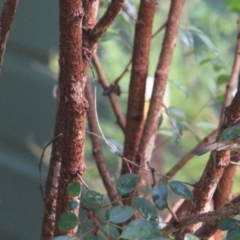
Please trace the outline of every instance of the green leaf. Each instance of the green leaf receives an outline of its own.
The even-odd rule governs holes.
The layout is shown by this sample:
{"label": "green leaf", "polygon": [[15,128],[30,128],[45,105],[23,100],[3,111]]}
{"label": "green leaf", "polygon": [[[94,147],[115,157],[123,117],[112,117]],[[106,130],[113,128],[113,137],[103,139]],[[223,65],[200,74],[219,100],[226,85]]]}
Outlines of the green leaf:
{"label": "green leaf", "polygon": [[219,85],[226,84],[229,78],[229,75],[225,74],[222,74],[218,76],[217,81],[217,85]]}
{"label": "green leaf", "polygon": [[238,226],[234,228],[229,230],[227,233],[226,240],[239,240],[240,238],[240,226]]}
{"label": "green leaf", "polygon": [[192,234],[186,233],[188,234],[185,234],[184,240],[201,240],[199,238]]}
{"label": "green leaf", "polygon": [[238,222],[235,219],[231,218],[224,218],[220,220],[218,224],[218,228],[223,231],[229,230],[237,227],[238,226]]}
{"label": "green leaf", "polygon": [[213,69],[217,72],[221,70],[226,68],[226,65],[221,59],[217,58],[212,61]]}
{"label": "green leaf", "polygon": [[186,120],[187,118],[184,112],[180,109],[176,107],[172,106],[171,107],[167,107],[169,108],[167,109],[169,113],[170,116],[173,117],[177,117],[177,118]]}
{"label": "green leaf", "polygon": [[221,134],[219,140],[217,141],[223,141],[230,140],[236,138],[240,136],[240,127],[238,126],[234,126],[232,127],[226,128]]}
{"label": "green leaf", "polygon": [[75,197],[76,196],[80,196],[81,190],[81,185],[80,183],[76,181],[77,182],[73,182],[69,184],[68,183],[67,189],[67,193],[71,196]]}
{"label": "green leaf", "polygon": [[169,186],[172,191],[177,195],[184,199],[189,200],[191,201],[193,197],[191,192],[182,182],[178,181],[171,181],[170,183],[169,181]]}
{"label": "green leaf", "polygon": [[201,141],[201,139],[197,134],[192,126],[186,121],[181,121],[180,123],[183,129],[186,130],[190,131],[194,136],[195,137],[197,141]]}
{"label": "green leaf", "polygon": [[[106,225],[102,227],[108,234],[109,235],[113,238],[111,239],[117,239],[119,237],[119,233],[117,228],[110,225]],[[101,230],[99,230],[97,235],[97,239],[100,240],[106,240],[106,236],[104,234]]]}
{"label": "green leaf", "polygon": [[134,213],[134,211],[131,207],[127,206],[118,206],[109,210],[108,215],[108,220],[116,224],[122,223],[126,221],[132,217]]}
{"label": "green leaf", "polygon": [[232,11],[236,12],[240,12],[240,2],[237,0],[227,0],[226,3],[227,7]]}
{"label": "green leaf", "polygon": [[120,176],[117,181],[116,187],[118,192],[120,196],[124,196],[128,194],[134,190],[134,189],[137,185],[139,181],[139,176],[136,174],[132,174],[128,173],[130,174],[125,174]]}
{"label": "green leaf", "polygon": [[167,185],[164,183],[158,183],[153,187],[152,191],[152,195],[153,201],[158,210],[162,210],[167,207],[168,203],[167,205],[168,190]]}
{"label": "green leaf", "polygon": [[210,62],[214,59],[215,59],[215,57],[211,57],[209,58],[203,59],[199,64],[199,65],[203,65]]}
{"label": "green leaf", "polygon": [[103,195],[97,192],[91,190],[87,192],[86,193],[84,196],[84,201],[87,203],[92,203],[99,204],[101,203],[103,199]]}
{"label": "green leaf", "polygon": [[79,207],[79,201],[74,200],[70,202],[69,201],[68,209],[69,207],[69,211],[75,210],[75,209]]}
{"label": "green leaf", "polygon": [[59,237],[55,237],[51,240],[74,240],[76,239],[68,236],[57,236]]}
{"label": "green leaf", "polygon": [[58,221],[58,227],[60,231],[65,232],[70,230],[76,227],[79,223],[78,217],[73,213],[71,212],[67,212],[63,213],[59,218]]}
{"label": "green leaf", "polygon": [[216,47],[210,39],[203,31],[192,25],[184,25],[180,27],[186,31],[187,30],[196,35],[205,45],[209,50],[213,52],[217,55],[218,55],[218,52]]}
{"label": "green leaf", "polygon": [[216,102],[222,104],[225,98],[225,96],[226,95],[223,94],[219,95],[215,98]]}
{"label": "green leaf", "polygon": [[144,219],[151,222],[158,223],[159,221],[158,214],[156,209],[151,202],[144,198],[137,198],[133,200],[133,206],[136,208],[143,218]]}
{"label": "green leaf", "polygon": [[216,126],[214,124],[207,122],[202,122],[204,121],[200,122],[197,122],[196,125],[197,127],[202,129],[205,130],[212,130],[216,129]]}
{"label": "green leaf", "polygon": [[178,82],[172,79],[169,79],[169,81],[175,85],[178,89],[184,93],[187,98],[189,97],[190,93],[188,89],[189,88],[187,88]]}
{"label": "green leaf", "polygon": [[146,186],[142,186],[140,189],[140,193],[147,195],[152,193],[150,192],[152,192],[150,188]]}
{"label": "green leaf", "polygon": [[193,35],[192,36],[191,32],[183,30],[185,29],[180,29],[179,33],[181,41],[182,41],[185,46],[189,48],[193,48],[194,44]]}
{"label": "green leaf", "polygon": [[137,220],[129,223],[123,231],[120,237],[120,238],[127,239],[136,239],[140,240],[147,239],[151,239],[155,238],[160,237],[162,236],[159,229],[158,229],[157,225],[147,221],[143,220]]}

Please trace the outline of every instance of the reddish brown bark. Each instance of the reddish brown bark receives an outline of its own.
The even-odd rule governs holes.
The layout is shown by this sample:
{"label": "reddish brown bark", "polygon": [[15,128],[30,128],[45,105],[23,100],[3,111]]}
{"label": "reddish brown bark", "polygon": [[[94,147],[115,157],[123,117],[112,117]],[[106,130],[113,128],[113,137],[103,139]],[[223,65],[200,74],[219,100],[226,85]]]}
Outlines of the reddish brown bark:
{"label": "reddish brown bark", "polygon": [[[196,215],[205,212],[209,210],[211,200],[225,169],[229,164],[230,159],[230,155],[228,151],[222,151],[217,153],[215,152],[212,153],[208,163],[201,178],[194,188],[193,194],[194,198],[190,209],[187,214],[192,214]],[[227,121],[228,125],[232,123],[237,119],[240,118],[240,92],[238,91],[234,98],[232,103],[228,109],[227,107],[226,113]],[[186,232],[195,232],[199,226],[195,224],[187,228],[180,230],[176,235],[178,239],[183,239]],[[224,204],[224,195],[222,195],[225,189],[222,189],[218,196],[220,197],[219,203]],[[229,180],[225,182],[226,192],[231,188]]]}
{"label": "reddish brown bark", "polygon": [[[152,27],[154,14],[156,5],[148,1],[142,0],[141,1],[138,14],[138,21],[140,21],[136,23],[135,31],[134,46],[132,60],[132,66],[130,84],[129,89],[129,93],[127,115],[127,120],[125,133],[124,152],[124,157],[134,162],[140,141],[142,133],[144,120],[143,115],[145,96],[145,89],[146,81],[148,74],[149,54],[150,50]],[[121,173],[124,174],[129,172],[127,163],[123,160]]]}
{"label": "reddish brown bark", "polygon": [[[86,80],[86,73],[83,68],[82,49],[82,19],[84,14],[81,0],[71,1],[73,0],[60,0],[60,55],[59,62],[60,66],[59,85],[60,95],[58,112],[59,111],[58,117],[56,120],[56,125],[60,124],[62,126],[61,133],[63,134],[62,139],[62,145],[60,151],[62,157],[57,204],[56,215],[56,222],[64,212],[68,210],[69,201],[74,199],[67,194],[66,189],[68,184],[74,181],[80,182],[79,176],[77,174],[83,175],[85,169],[84,156],[85,126],[85,115],[88,105],[84,95],[84,91]],[[76,234],[77,228],[75,228],[66,233],[69,236],[73,236]],[[54,236],[62,235],[63,233],[59,231],[56,223],[55,228]],[[73,211],[78,216],[78,208]]]}
{"label": "reddish brown bark", "polygon": [[18,0],[6,0],[3,6],[0,19],[0,74],[1,72],[4,54],[9,33],[14,17],[16,10],[18,2]]}
{"label": "reddish brown bark", "polygon": [[[80,181],[79,175],[82,176],[85,169],[84,158],[85,122],[85,113],[89,105],[85,99],[84,90],[87,79],[87,69],[91,58],[101,37],[120,10],[123,1],[115,1],[111,3],[107,11],[111,15],[105,14],[103,18],[105,21],[100,20],[98,26],[101,29],[95,28],[95,34],[91,35],[91,30],[94,26],[96,19],[98,8],[98,0],[86,1],[84,5],[86,15],[83,20],[84,26],[82,26],[82,21],[84,14],[81,0],[60,0],[60,57],[59,62],[60,66],[59,85],[60,96],[55,128],[55,137],[61,133],[61,138],[54,142],[50,162],[49,171],[46,188],[45,207],[42,228],[42,240],[50,240],[54,236],[65,234],[69,236],[75,235],[77,228],[65,233],[60,232],[57,226],[57,221],[60,215],[68,210],[68,203],[73,199],[66,193],[66,188],[68,184],[74,181]],[[80,209],[77,209],[73,211],[77,216]]]}
{"label": "reddish brown bark", "polygon": [[171,3],[166,30],[160,55],[159,60],[155,74],[154,84],[153,89],[152,96],[148,113],[144,128],[143,134],[141,140],[138,153],[138,159],[142,162],[138,162],[142,167],[140,171],[141,179],[140,185],[147,185],[147,172],[142,168],[147,168],[147,162],[150,160],[155,140],[161,113],[163,106],[163,99],[168,78],[169,71],[174,49],[175,48],[178,31],[184,0],[173,0]]}

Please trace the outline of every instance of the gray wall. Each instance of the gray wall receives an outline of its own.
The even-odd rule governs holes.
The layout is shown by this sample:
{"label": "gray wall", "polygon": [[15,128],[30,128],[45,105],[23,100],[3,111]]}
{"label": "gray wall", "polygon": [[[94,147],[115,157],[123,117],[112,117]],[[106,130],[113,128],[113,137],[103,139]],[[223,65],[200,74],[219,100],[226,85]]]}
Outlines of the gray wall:
{"label": "gray wall", "polygon": [[[51,49],[58,49],[58,1],[20,0],[13,26],[11,30],[0,78],[0,240],[25,240],[39,239],[40,233],[43,204],[39,189],[38,156],[40,148],[36,151],[30,147],[29,143],[41,147],[52,138],[55,114],[55,104],[52,94],[53,87],[56,82],[50,77],[43,73],[35,69],[36,63],[47,64],[48,58],[48,54]],[[0,0],[0,7],[2,8],[4,0]],[[44,166],[44,174],[46,177],[46,172],[47,166]]]}

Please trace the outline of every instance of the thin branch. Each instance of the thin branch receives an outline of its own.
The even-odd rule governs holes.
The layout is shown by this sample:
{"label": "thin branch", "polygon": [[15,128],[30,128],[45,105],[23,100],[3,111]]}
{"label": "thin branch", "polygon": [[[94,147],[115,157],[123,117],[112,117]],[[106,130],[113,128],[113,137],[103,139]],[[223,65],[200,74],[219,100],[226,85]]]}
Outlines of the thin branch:
{"label": "thin branch", "polygon": [[117,16],[121,10],[124,3],[124,0],[112,0],[108,8],[102,17],[98,22],[93,29],[90,34],[90,37],[94,45],[99,42],[100,39]]}
{"label": "thin branch", "polygon": [[39,163],[39,186],[42,197],[43,201],[44,200],[44,196],[42,184],[42,170],[41,172],[42,163],[44,156],[45,151],[50,144],[51,144],[60,138],[63,134],[61,133],[55,137],[44,146],[41,156]]}
{"label": "thin branch", "polygon": [[218,221],[223,218],[238,214],[240,210],[240,207],[239,198],[238,198],[229,205],[219,210],[217,210],[197,215],[191,215],[177,222],[173,222],[168,224],[163,230],[163,234],[164,236],[168,236],[173,233],[177,231],[177,230],[190,225],[199,223],[200,222],[204,222],[205,224],[209,224],[214,221]]}
{"label": "thin branch", "polygon": [[17,6],[18,2],[18,0],[6,0],[3,6],[0,19],[0,74],[1,72],[2,66],[5,49],[6,49],[6,45],[9,34],[10,29],[13,21]]}
{"label": "thin branch", "polygon": [[110,201],[114,202],[114,206],[121,205],[121,201],[117,199],[119,199],[118,194],[116,190],[113,182],[112,182],[110,174],[105,162],[102,150],[101,141],[95,134],[99,135],[99,133],[100,129],[99,129],[97,116],[96,109],[95,105],[90,81],[88,81],[85,91],[86,93],[86,97],[89,103],[89,110],[87,113],[89,127],[90,131],[94,133],[94,134],[95,135],[91,134],[91,139],[93,151],[93,154],[95,158],[98,170],[109,197]]}
{"label": "thin branch", "polygon": [[[126,121],[121,109],[121,108],[116,95],[114,92],[110,92],[108,95],[110,102],[118,123],[123,132],[125,131],[125,127]],[[93,56],[93,64],[97,72],[98,78],[100,83],[104,89],[108,88],[109,87],[109,83],[105,75],[103,70],[99,59],[96,53]]]}
{"label": "thin branch", "polygon": [[152,36],[152,38],[155,38],[157,35],[159,33],[166,27],[167,23],[167,21],[161,26],[160,27]]}
{"label": "thin branch", "polygon": [[174,221],[178,221],[177,215],[173,212],[175,211],[172,211],[172,210],[168,205],[167,208],[171,215],[174,220]]}
{"label": "thin branch", "polygon": [[132,57],[127,64],[123,71],[120,75],[120,76],[115,79],[114,82],[114,86],[117,87],[119,83],[119,82],[122,78],[129,70],[129,68],[132,62]]}
{"label": "thin branch", "polygon": [[77,175],[80,179],[82,183],[86,188],[88,191],[90,190],[88,186],[84,180],[83,179],[82,177],[78,172]]}
{"label": "thin branch", "polygon": [[155,173],[156,172],[154,168],[151,167],[149,162],[147,162],[147,164],[150,170],[152,177],[152,187],[155,186],[156,182]]}
{"label": "thin branch", "polygon": [[[124,157],[121,153],[117,148],[117,147],[111,144],[106,138],[103,134],[101,129],[101,132],[103,136],[99,135],[99,134],[87,131],[85,132],[91,135],[93,135],[98,138],[102,140],[106,143],[110,150],[125,161],[130,165],[131,165],[139,169],[143,170],[147,172],[151,172],[152,171],[148,168],[144,168],[128,159]],[[170,179],[182,182],[184,184],[188,185],[192,187],[193,187],[196,185],[186,182],[170,177],[167,176],[157,172],[153,172],[155,173],[153,174],[163,178]],[[128,170],[131,171],[131,168]]]}
{"label": "thin branch", "polygon": [[217,130],[215,130],[212,132],[207,136],[195,147],[189,152],[178,161],[166,174],[168,177],[172,177],[187,164],[187,163],[194,155],[192,153],[193,150],[210,142],[214,139],[215,139],[217,132]]}

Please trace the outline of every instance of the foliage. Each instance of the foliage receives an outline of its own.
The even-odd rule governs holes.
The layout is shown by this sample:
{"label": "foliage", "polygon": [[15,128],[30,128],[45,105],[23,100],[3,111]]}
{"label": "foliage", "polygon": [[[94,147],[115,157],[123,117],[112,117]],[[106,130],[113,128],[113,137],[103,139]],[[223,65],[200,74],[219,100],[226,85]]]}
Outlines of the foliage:
{"label": "foliage", "polygon": [[[129,173],[119,174],[120,158],[124,161],[124,134],[117,130],[113,119],[114,115],[109,104],[98,92],[96,113],[99,117],[98,127],[100,128],[101,136],[94,132],[88,135],[97,134],[104,142],[103,154],[110,170],[110,181],[114,180],[117,185],[113,187],[117,194],[115,201],[109,201],[106,196],[106,189],[102,189],[100,175],[105,185],[107,173],[98,174],[95,163],[93,163],[89,143],[86,148],[86,156],[88,168],[83,180],[90,183],[86,191],[82,193],[82,185],[78,182],[83,178],[77,179],[77,174],[73,174],[76,179],[66,186],[68,206],[57,220],[58,229],[64,233],[80,227],[78,236],[82,239],[109,239],[150,239],[154,240],[175,239],[171,234],[166,235],[163,228],[166,224],[161,218],[164,209],[169,211],[174,221],[173,225],[178,224],[176,216],[171,209],[173,202],[180,198],[190,202],[196,198],[196,184],[191,184],[192,181],[198,179],[205,163],[197,161],[186,166],[186,170],[182,171],[177,175],[176,180],[164,175],[165,170],[168,169],[180,159],[184,152],[189,151],[196,143],[201,142],[201,137],[215,128],[220,107],[225,101],[225,88],[230,76],[230,68],[228,52],[232,53],[233,41],[223,42],[223,49],[216,45],[215,40],[224,33],[215,34],[217,30],[209,31],[205,17],[200,22],[198,13],[193,14],[189,12],[185,17],[190,21],[183,21],[180,26],[175,54],[168,79],[167,91],[171,95],[165,98],[158,133],[165,140],[159,148],[164,154],[167,161],[159,167],[155,166],[151,169],[152,161],[148,164],[151,174],[150,181],[152,185],[141,186],[143,178],[140,170],[147,170],[138,161],[142,157],[140,148],[135,156],[137,171],[131,165]],[[101,40],[98,55],[101,59],[102,67],[107,77],[112,84],[102,90],[104,95],[117,97],[124,112],[127,112],[127,98],[131,93],[127,86],[129,81],[131,65],[123,71],[126,64],[132,57],[134,33],[134,24],[141,24],[130,15],[137,15],[138,8],[136,2],[128,0],[125,4],[125,10],[121,12],[113,25],[109,27],[106,33]],[[219,220],[218,229],[227,231],[227,240],[236,239],[240,236],[239,219],[230,217]],[[161,33],[152,37],[152,50],[149,56],[150,62],[149,66],[148,77],[155,74],[155,63],[159,60],[156,51],[164,40]],[[207,9],[206,14],[222,23],[221,13],[227,14],[226,8],[217,13],[208,1],[196,1],[196,3],[185,3],[189,6],[202,6]],[[239,135],[239,126],[233,126],[222,131],[219,140],[236,139]],[[240,12],[240,6],[237,1],[227,0],[226,5],[232,12]],[[157,8],[157,12],[167,17],[169,5],[163,2],[162,9]],[[79,220],[76,213],[79,208],[86,210],[87,216],[85,220]],[[160,14],[156,14],[156,19],[153,26],[154,31],[160,28]],[[76,238],[65,235],[61,235],[52,240],[70,240]],[[184,239],[191,240],[197,240],[197,236],[187,233]],[[101,75],[92,69],[90,76],[94,80]],[[229,38],[233,38],[234,28],[230,26],[227,34]],[[101,14],[105,12],[107,4],[103,2],[100,9]],[[149,103],[145,98],[144,111],[148,113]],[[93,152],[95,156],[101,152],[93,147]],[[190,190],[187,185],[194,187]],[[119,201],[125,205],[116,203]],[[90,223],[90,229],[86,222]]]}

